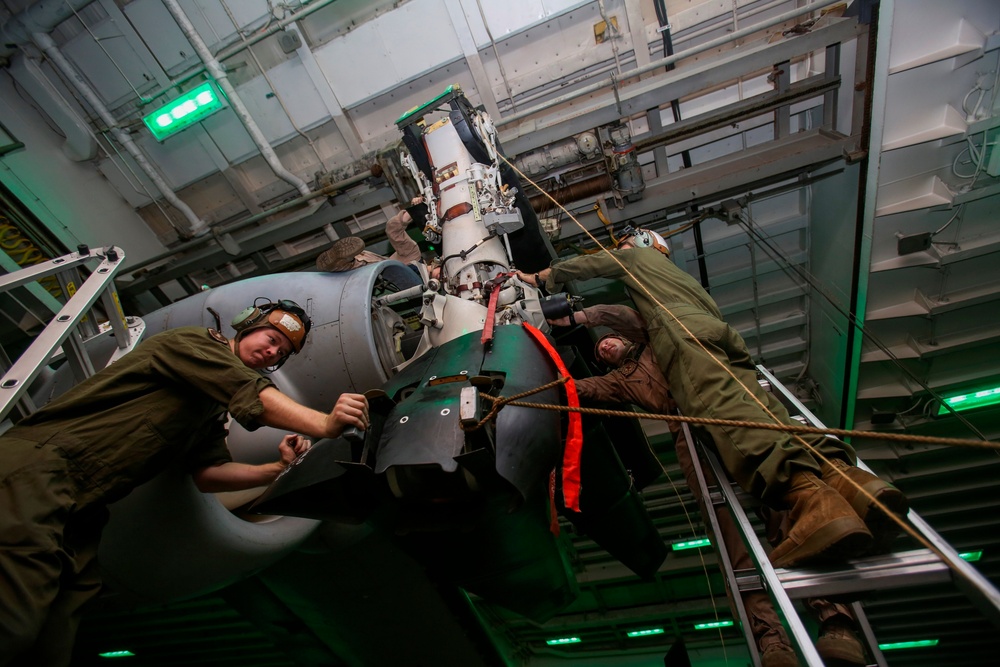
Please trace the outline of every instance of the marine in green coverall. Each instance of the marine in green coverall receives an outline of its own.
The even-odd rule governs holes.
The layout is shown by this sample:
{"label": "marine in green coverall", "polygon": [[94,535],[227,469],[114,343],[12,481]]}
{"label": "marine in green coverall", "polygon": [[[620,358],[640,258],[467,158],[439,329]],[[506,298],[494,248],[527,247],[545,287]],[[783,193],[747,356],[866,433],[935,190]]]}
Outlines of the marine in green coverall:
{"label": "marine in green coverall", "polygon": [[[561,326],[609,327],[613,331],[598,339],[594,355],[613,370],[604,375],[574,379],[580,398],[610,403],[633,403],[653,414],[674,414],[676,410],[667,383],[650,349],[646,324],[634,309],[621,305],[595,305],[573,313],[570,317],[547,320],[550,324]],[[826,664],[842,667],[862,667],[867,664],[865,650],[855,634],[858,627],[848,606],[823,598],[811,598],[806,602],[816,613],[820,626],[816,648]],[[800,663],[767,593],[760,591],[744,591],[740,593],[759,652],[761,667],[799,667]],[[751,570],[755,567],[729,509],[722,505],[713,506],[703,498],[687,440],[679,422],[670,421],[667,425],[672,434],[678,463],[690,490],[702,512],[714,511],[722,539],[734,570]],[[709,468],[703,464],[703,472],[711,486],[716,484]]]}
{"label": "marine in green coverall", "polygon": [[205,327],[180,327],[152,336],[128,354],[29,416],[0,438],[0,663],[49,667],[69,664],[80,606],[100,591],[96,556],[101,530],[107,517],[106,507],[170,466],[179,465],[188,470],[202,492],[236,491],[268,484],[310,444],[299,435],[286,436],[279,445],[279,460],[259,466],[233,462],[226,446],[226,412],[250,431],[265,425],[317,438],[338,436],[347,426],[368,427],[367,402],[361,394],[342,394],[329,414],[313,410],[282,394],[259,370],[280,365],[288,356],[301,350],[309,327],[308,316],[292,302],[282,301],[247,310],[232,341]]}
{"label": "marine in green coverall", "polygon": [[[554,262],[551,267],[536,274],[518,273],[522,281],[535,286],[541,281],[551,293],[570,280],[602,277],[621,280],[628,286],[632,298],[647,327],[651,348],[681,413],[687,416],[770,423],[776,422],[749,396],[750,391],[781,423],[795,425],[782,405],[759,386],[754,365],[742,337],[723,320],[717,304],[697,281],[670,261],[665,243],[655,232],[633,230],[619,242],[618,249]],[[856,455],[848,445],[832,438],[814,436],[807,441],[823,458],[815,455],[791,435],[779,431],[727,426],[701,426],[712,438],[725,468],[743,489],[772,507],[789,510],[790,530],[770,555],[775,566],[788,567],[809,561],[845,559],[867,551],[873,544],[872,528],[880,547],[899,532],[894,521],[869,504],[872,495],[896,513],[906,513],[907,501],[897,489],[855,467]]]}

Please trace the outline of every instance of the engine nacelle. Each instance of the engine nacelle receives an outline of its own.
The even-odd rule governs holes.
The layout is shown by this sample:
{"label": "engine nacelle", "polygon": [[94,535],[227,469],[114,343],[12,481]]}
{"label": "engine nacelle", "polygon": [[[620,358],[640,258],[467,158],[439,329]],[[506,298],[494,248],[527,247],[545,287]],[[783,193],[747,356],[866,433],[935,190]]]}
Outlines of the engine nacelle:
{"label": "engine nacelle", "polygon": [[[111,507],[111,520],[104,533],[99,557],[108,583],[120,592],[144,599],[165,601],[198,595],[219,588],[259,570],[296,548],[318,528],[320,521],[287,516],[263,517],[231,512],[231,508],[247,504],[260,493],[238,496],[201,494],[188,475],[173,469],[145,484]],[[344,391],[361,392],[384,384],[404,357],[393,338],[401,332],[402,322],[393,310],[372,306],[373,294],[386,283],[400,289],[420,284],[415,272],[396,262],[385,262],[346,273],[296,273],[259,277],[206,291],[145,316],[146,337],[172,327],[191,325],[218,327],[211,309],[220,314],[223,334],[235,335],[228,320],[259,297],[292,299],[304,307],[314,323],[305,347],[272,376],[279,388],[298,402],[327,412]],[[259,463],[275,460],[282,431],[265,427],[250,433],[235,423],[230,426],[229,447],[236,461]]]}

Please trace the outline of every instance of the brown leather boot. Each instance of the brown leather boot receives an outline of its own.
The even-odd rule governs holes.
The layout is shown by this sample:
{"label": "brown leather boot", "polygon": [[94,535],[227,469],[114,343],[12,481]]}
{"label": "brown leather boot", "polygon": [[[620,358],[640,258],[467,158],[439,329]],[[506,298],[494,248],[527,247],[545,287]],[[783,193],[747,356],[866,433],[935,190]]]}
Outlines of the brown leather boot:
{"label": "brown leather boot", "polygon": [[762,667],[801,667],[799,660],[791,646],[787,635],[768,595],[762,592],[754,592],[743,595],[743,601],[750,625],[751,632],[757,643]]}
{"label": "brown leather boot", "polygon": [[364,240],[358,237],[344,237],[334,242],[331,247],[318,256],[316,264],[318,270],[330,272],[342,272],[354,268],[354,257],[365,249]]}
{"label": "brown leather boot", "polygon": [[871,544],[872,536],[861,520],[842,496],[810,472],[796,472],[791,478],[788,489],[783,499],[784,504],[790,508],[788,537],[776,546],[770,555],[770,560],[775,567],[790,567],[811,561],[828,561],[844,560],[864,552]]}
{"label": "brown leather boot", "polygon": [[817,650],[827,667],[863,667],[868,664],[864,647],[853,630],[849,621],[842,621],[836,618],[822,624],[816,646]]}
{"label": "brown leather boot", "polygon": [[792,647],[786,644],[775,643],[769,645],[760,652],[761,667],[802,667]]}
{"label": "brown leather boot", "polygon": [[833,460],[823,464],[821,471],[823,482],[833,488],[850,503],[853,510],[862,519],[873,536],[873,542],[869,553],[884,553],[889,551],[901,529],[898,523],[888,516],[870,499],[874,497],[900,518],[905,517],[909,508],[907,499],[897,488],[866,471],[839,460]]}

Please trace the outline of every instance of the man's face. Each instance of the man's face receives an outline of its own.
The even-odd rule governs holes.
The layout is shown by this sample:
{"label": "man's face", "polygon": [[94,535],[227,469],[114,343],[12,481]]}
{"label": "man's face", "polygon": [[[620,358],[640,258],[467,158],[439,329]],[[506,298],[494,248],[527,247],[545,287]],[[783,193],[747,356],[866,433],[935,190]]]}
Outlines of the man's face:
{"label": "man's face", "polygon": [[291,343],[286,336],[277,330],[269,327],[264,327],[250,331],[240,339],[239,348],[239,356],[245,365],[253,369],[267,368],[276,365],[293,351]]}
{"label": "man's face", "polygon": [[626,350],[626,346],[622,339],[615,337],[607,337],[600,341],[597,352],[601,360],[606,364],[612,367],[617,368],[622,362]]}

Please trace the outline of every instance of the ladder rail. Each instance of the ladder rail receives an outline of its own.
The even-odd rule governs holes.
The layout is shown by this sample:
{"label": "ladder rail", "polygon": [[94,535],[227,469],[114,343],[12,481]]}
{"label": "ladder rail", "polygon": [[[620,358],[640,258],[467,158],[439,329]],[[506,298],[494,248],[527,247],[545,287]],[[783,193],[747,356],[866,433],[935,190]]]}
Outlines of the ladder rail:
{"label": "ladder rail", "polygon": [[[815,647],[811,636],[798,614],[791,599],[784,589],[775,571],[771,565],[763,546],[757,538],[754,529],[728,480],[728,474],[723,468],[714,453],[704,449],[705,460],[717,480],[726,480],[726,482],[719,481],[718,488],[724,497],[725,502],[744,538],[744,543],[761,577],[764,587],[770,594],[780,610],[792,640],[800,656],[804,660],[807,667],[825,667]],[[701,485],[705,482],[697,449],[693,444],[693,437],[691,441],[693,463]],[[751,643],[751,654],[756,655],[756,645]],[[691,436],[686,422],[683,426],[686,435]],[[724,546],[720,544],[718,550],[725,551]],[[708,491],[707,487],[703,487],[703,491]],[[732,586],[737,586],[734,579]]]}
{"label": "ladder rail", "polygon": [[707,524],[715,544],[718,559],[724,575],[731,602],[735,607],[742,631],[749,647],[754,647],[749,651],[753,667],[761,667],[760,658],[755,646],[756,641],[752,634],[752,627],[741,594],[741,588],[737,583],[737,577],[722,536],[722,532],[715,508],[721,505],[725,512],[727,504],[724,496],[720,495],[721,499],[717,504],[708,485],[698,454],[694,438],[687,423],[682,423],[682,429],[686,439],[685,445],[689,448],[692,464],[700,489],[701,501],[699,505],[703,515],[703,521]]}
{"label": "ladder rail", "polygon": [[[953,577],[956,585],[993,624],[1000,627],[1000,591],[975,568],[959,557],[957,550],[949,544],[921,517],[911,508],[907,515],[907,519],[917,532],[940,553],[952,572],[956,572],[961,576]],[[824,427],[823,423],[810,411],[781,383],[766,368],[757,365],[758,373],[768,381],[777,393],[786,403],[792,405],[812,426]],[[873,471],[858,458],[857,465],[868,472]]]}
{"label": "ladder rail", "polygon": [[[115,290],[113,281],[125,258],[124,251],[111,245],[103,255],[84,255],[76,253],[42,263],[5,276],[0,276],[0,293],[78,265],[95,257],[101,258],[101,262],[91,275],[67,301],[61,309],[21,356],[11,366],[0,380],[0,420],[4,420],[11,410],[27,393],[30,386],[63,343],[76,334],[80,321],[103,294]],[[83,348],[74,341],[67,353],[77,357],[74,362],[81,369],[92,368]],[[119,348],[131,346],[131,342],[128,327],[122,326],[123,335],[116,335]],[[119,314],[116,310],[108,314],[113,326]]]}

